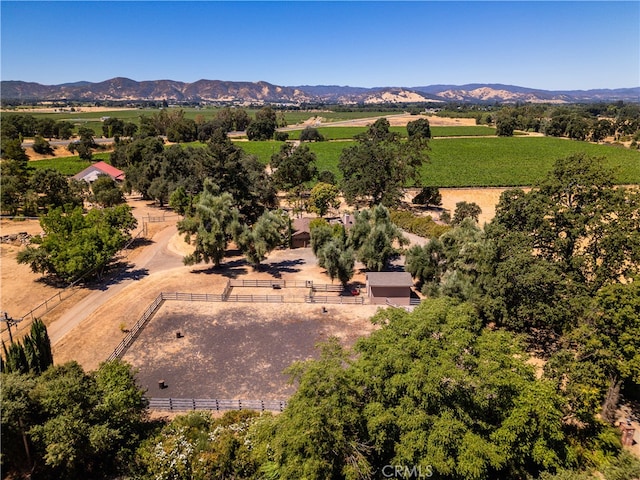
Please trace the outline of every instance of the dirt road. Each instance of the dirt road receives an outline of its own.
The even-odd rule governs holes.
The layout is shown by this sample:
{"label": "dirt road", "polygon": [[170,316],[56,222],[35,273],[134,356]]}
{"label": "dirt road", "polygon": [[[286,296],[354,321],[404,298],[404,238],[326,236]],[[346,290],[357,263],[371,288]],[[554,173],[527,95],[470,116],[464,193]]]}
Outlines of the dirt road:
{"label": "dirt road", "polygon": [[147,247],[131,261],[131,266],[122,271],[114,278],[99,289],[94,291],[73,306],[48,327],[49,335],[54,345],[92,314],[103,304],[120,293],[129,285],[151,274],[183,266],[182,257],[168,249],[169,242],[177,231],[176,226],[172,225],[165,228],[152,237],[152,244]]}

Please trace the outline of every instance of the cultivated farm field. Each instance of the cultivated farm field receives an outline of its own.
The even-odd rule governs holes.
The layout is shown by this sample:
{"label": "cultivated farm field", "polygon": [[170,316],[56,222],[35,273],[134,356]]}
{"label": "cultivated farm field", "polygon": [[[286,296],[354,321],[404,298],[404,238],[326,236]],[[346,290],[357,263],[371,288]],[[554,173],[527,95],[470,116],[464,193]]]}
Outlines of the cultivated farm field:
{"label": "cultivated farm field", "polygon": [[[577,153],[603,158],[603,163],[615,172],[616,184],[640,184],[640,152],[612,146],[595,144],[551,137],[485,137],[461,138],[457,136],[434,138],[430,142],[430,162],[422,168],[421,183],[426,186],[449,187],[481,187],[530,186],[540,181],[551,168],[555,160]],[[309,149],[317,155],[316,165],[319,171],[326,170],[333,172],[339,180],[342,175],[337,166],[342,149],[355,145],[353,140],[336,141],[308,143]],[[54,168],[66,175],[75,175],[89,164],[74,156],[42,159],[29,163],[36,169]],[[247,153],[255,156],[265,165],[269,163],[272,155],[278,152],[284,142],[270,141],[235,141]],[[110,153],[94,153],[94,160],[108,161]],[[193,142],[187,146],[204,147],[201,143]],[[440,127],[456,129],[469,127]]]}
{"label": "cultivated farm field", "polygon": [[[602,157],[604,164],[615,171],[616,182],[620,184],[640,184],[640,152],[606,145],[601,145],[550,137],[494,137],[460,138],[437,138],[430,141],[430,163],[424,166],[421,177],[422,183],[427,186],[452,187],[485,186],[489,187],[510,186],[530,186],[540,181],[551,168],[555,160],[576,153],[584,153],[591,156]],[[341,151],[345,148],[356,144],[352,140],[339,142],[320,142],[307,144],[311,150],[317,155],[317,170],[329,170],[341,179],[338,163]],[[272,154],[278,152],[282,142],[236,142],[246,152],[257,156],[262,163],[267,164],[270,160]]]}
{"label": "cultivated farm field", "polygon": [[[438,126],[431,127],[432,137],[471,136],[495,136],[496,132],[496,128],[480,125],[478,126],[452,126],[448,127]],[[336,126],[334,127],[318,127],[317,129],[323,136],[326,140],[338,140],[351,139],[356,135],[366,132],[368,127],[358,126]],[[388,129],[404,138],[408,137],[406,127],[392,126]],[[290,140],[299,140],[302,130],[287,130]]]}
{"label": "cultivated farm field", "polygon": [[[79,156],[69,156],[71,157],[48,158],[31,162],[30,166],[38,170],[49,169],[55,169],[65,175],[72,176],[88,167],[92,162],[80,159]],[[94,153],[92,157],[93,161],[108,161],[110,154],[108,153]]]}
{"label": "cultivated farm field", "polygon": [[640,152],[610,146],[550,137],[495,137],[491,138],[474,138],[436,139],[431,142],[431,163],[425,166],[422,171],[423,185],[445,187],[484,186],[529,186],[537,183],[550,171],[555,160],[577,153],[584,153],[590,156],[601,157],[604,165],[614,170],[617,184],[640,184]]}

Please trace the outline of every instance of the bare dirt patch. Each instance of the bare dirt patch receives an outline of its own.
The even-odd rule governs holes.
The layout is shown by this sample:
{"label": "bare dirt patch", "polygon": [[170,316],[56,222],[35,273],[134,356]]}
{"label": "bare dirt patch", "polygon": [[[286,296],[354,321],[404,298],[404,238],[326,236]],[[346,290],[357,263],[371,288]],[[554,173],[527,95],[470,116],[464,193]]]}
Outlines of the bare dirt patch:
{"label": "bare dirt patch", "polygon": [[[501,194],[510,188],[496,187],[494,188],[441,188],[440,192],[442,196],[442,207],[450,211],[452,217],[455,210],[456,203],[464,201],[469,202],[473,202],[480,206],[482,212],[479,217],[479,223],[481,226],[493,219],[495,215],[495,210],[500,198]],[[526,193],[531,188],[522,188]]]}
{"label": "bare dirt patch", "polygon": [[71,111],[70,108],[62,107],[40,107],[28,108],[6,109],[0,109],[0,112],[5,113],[71,113],[94,112],[137,110],[137,108],[115,107],[81,106],[83,107],[74,107],[74,111]]}
{"label": "bare dirt patch", "polygon": [[469,126],[476,125],[475,119],[471,118],[452,118],[427,115],[394,114],[382,117],[381,116],[332,122],[326,122],[322,116],[312,117],[308,120],[302,123],[302,126],[309,125],[318,127],[337,126],[368,126],[372,124],[380,118],[386,118],[389,122],[391,126],[405,126],[410,122],[423,118],[428,120],[431,126]]}
{"label": "bare dirt patch", "polygon": [[[331,283],[323,269],[317,266],[310,248],[306,249],[279,250],[272,253],[259,269],[255,270],[247,264],[243,257],[232,251],[220,267],[216,268],[210,265],[186,266],[173,268],[144,276],[123,288],[116,294],[103,303],[73,330],[54,345],[54,357],[57,363],[63,363],[69,360],[76,360],[86,369],[91,370],[97,368],[111,353],[127,333],[122,331],[131,328],[153,300],[162,292],[176,292],[221,294],[229,279],[246,278],[261,279],[310,280],[316,283]],[[187,252],[191,247],[183,243],[179,235],[174,234],[168,242],[167,251]],[[266,295],[275,293],[269,288],[264,288],[255,294]],[[232,294],[245,294],[247,289],[235,287]],[[364,282],[364,275],[360,270],[353,280]],[[298,308],[304,305],[296,304]]]}
{"label": "bare dirt patch", "polygon": [[[149,202],[131,196],[128,200],[139,223],[139,229],[146,221],[148,232],[147,239],[125,258],[134,265],[126,273],[129,284],[119,285],[117,280],[98,288],[90,289],[84,288],[43,317],[52,335],[56,330],[55,321],[66,316],[83,302],[95,297],[97,303],[87,306],[91,313],[53,345],[56,362],[76,360],[89,370],[97,368],[109,355],[126,334],[121,330],[131,327],[160,292],[222,293],[228,279],[245,277],[255,279],[311,280],[315,283],[331,283],[324,270],[318,267],[310,249],[279,250],[271,254],[260,269],[254,271],[236,251],[224,260],[222,268],[214,268],[210,265],[200,265],[193,267],[181,266],[181,258],[193,249],[175,231],[176,216],[172,212],[158,208]],[[31,273],[27,266],[16,264],[15,257],[18,247],[4,245],[1,250],[2,298],[2,310],[8,310],[14,316],[22,315],[42,301],[55,294],[58,290],[39,281],[41,276]],[[481,223],[492,218],[499,195],[505,189],[441,189],[444,207],[453,211],[457,201],[474,201],[482,207]],[[2,222],[3,231],[26,231],[41,232],[38,221],[14,223]],[[149,217],[165,215],[166,222],[148,223]],[[353,281],[364,283],[365,277],[360,269]],[[137,276],[135,265],[141,262],[145,265]],[[115,287],[116,293],[110,293]]]}
{"label": "bare dirt patch", "polygon": [[60,157],[66,157],[75,155],[68,150],[67,146],[56,145],[52,145],[54,152],[53,154],[40,154],[35,152],[31,146],[23,147],[26,153],[29,158],[29,161],[33,161],[53,159]]}
{"label": "bare dirt patch", "polygon": [[[475,203],[481,208],[482,212],[479,216],[479,220],[480,227],[491,221],[495,215],[496,207],[499,202],[501,194],[510,188],[504,187],[487,187],[483,188],[439,188],[442,198],[442,206],[439,208],[434,208],[423,210],[422,214],[431,216],[434,220],[438,220],[441,213],[446,210],[453,216],[457,203],[462,202]],[[405,195],[404,202],[408,205],[412,205],[412,199],[419,193],[419,189],[408,189]],[[519,187],[526,192],[530,191],[530,187]]]}
{"label": "bare dirt patch", "polygon": [[[286,398],[295,391],[283,372],[292,362],[317,357],[316,344],[333,336],[338,337],[343,345],[350,346],[361,336],[369,334],[375,327],[368,319],[375,311],[374,306],[327,306],[327,313],[322,313],[321,305],[289,304],[266,304],[234,305],[218,303],[200,303],[166,302],[125,355],[124,359],[139,369],[138,379],[142,387],[148,389],[150,396],[160,397],[213,398],[239,398],[273,400]],[[164,380],[168,388],[159,390],[158,380]],[[176,338],[179,330],[183,338]]]}
{"label": "bare dirt patch", "polygon": [[[40,274],[33,273],[28,265],[17,264],[17,254],[26,247],[19,244],[4,244],[0,245],[0,312],[7,312],[11,318],[20,318],[32,308],[43,302],[61,290],[55,286],[44,282]],[[15,221],[2,219],[0,223],[0,236],[25,232],[32,235],[40,234],[42,230],[38,220]],[[6,339],[4,333],[1,339]],[[4,324],[1,331],[5,331]]]}

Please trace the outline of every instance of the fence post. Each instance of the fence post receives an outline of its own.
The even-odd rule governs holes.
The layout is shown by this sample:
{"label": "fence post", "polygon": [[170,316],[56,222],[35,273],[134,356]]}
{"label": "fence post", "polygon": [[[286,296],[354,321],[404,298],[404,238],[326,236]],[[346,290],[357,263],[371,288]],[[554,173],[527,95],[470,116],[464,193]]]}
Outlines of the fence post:
{"label": "fence post", "polygon": [[196,410],[196,400],[194,397],[192,400],[193,410]]}
{"label": "fence post", "polygon": [[172,411],[173,411],[172,399],[170,396],[169,401],[169,410]]}

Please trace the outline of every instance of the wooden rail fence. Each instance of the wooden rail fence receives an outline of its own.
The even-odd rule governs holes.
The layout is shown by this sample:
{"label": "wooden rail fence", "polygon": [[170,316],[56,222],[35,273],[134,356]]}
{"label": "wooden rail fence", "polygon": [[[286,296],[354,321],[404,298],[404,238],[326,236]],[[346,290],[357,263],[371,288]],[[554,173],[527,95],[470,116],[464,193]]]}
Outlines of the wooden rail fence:
{"label": "wooden rail fence", "polygon": [[228,295],[225,301],[230,302],[260,303],[296,303],[295,298],[290,298],[285,301],[285,297],[281,295]]}
{"label": "wooden rail fence", "polygon": [[[282,295],[230,295],[234,284],[240,282],[236,280],[229,280],[222,294],[167,292],[163,292],[158,295],[107,359],[110,360],[119,358],[123,355],[152,317],[165,301],[214,302],[251,303],[314,303],[363,305],[366,299],[361,296],[324,296],[308,295],[296,297],[286,297]],[[260,281],[253,280],[251,281],[243,280],[243,286],[253,286],[258,282],[271,282],[270,280]],[[296,282],[296,285],[306,286],[307,282]],[[280,281],[282,286],[285,281]]]}
{"label": "wooden rail fence", "polygon": [[158,309],[164,302],[164,294],[161,293],[152,303],[147,309],[125,337],[106,360],[113,360],[122,356],[137,337],[142,329]]}
{"label": "wooden rail fence", "polygon": [[160,294],[163,300],[183,301],[198,302],[196,301],[205,302],[221,302],[225,300],[222,294],[210,294],[190,293],[186,293],[172,292],[170,293],[164,292]]}
{"label": "wooden rail fence", "polygon": [[339,304],[356,304],[363,305],[365,301],[364,297],[358,296],[324,296],[310,295],[305,297],[306,303],[316,303]]}
{"label": "wooden rail fence", "polygon": [[149,409],[154,410],[182,411],[193,410],[209,410],[214,411],[237,410],[276,411],[282,412],[288,403],[283,400],[260,400],[218,399],[174,398],[149,398]]}
{"label": "wooden rail fence", "polygon": [[[31,323],[25,322],[21,324],[25,319],[29,319],[32,323],[34,319],[45,315],[59,305],[65,300],[79,291],[79,283],[88,276],[96,271],[94,267],[82,273],[76,280],[75,280],[61,290],[45,300],[41,303],[20,317],[14,319],[13,324],[18,332],[30,328]],[[117,255],[121,258],[126,258],[129,254],[128,249],[137,239],[145,237],[147,232],[145,224],[143,228],[124,245]],[[0,334],[4,334],[7,329],[0,329]]]}
{"label": "wooden rail fence", "polygon": [[275,287],[286,288],[310,288],[314,285],[312,281],[297,281],[277,279],[268,279],[264,280],[254,279],[231,279],[228,284],[232,287],[262,287],[271,288]]}
{"label": "wooden rail fence", "polygon": [[317,284],[312,286],[313,291],[316,292],[341,292],[345,291],[344,287],[342,285],[324,284]]}

